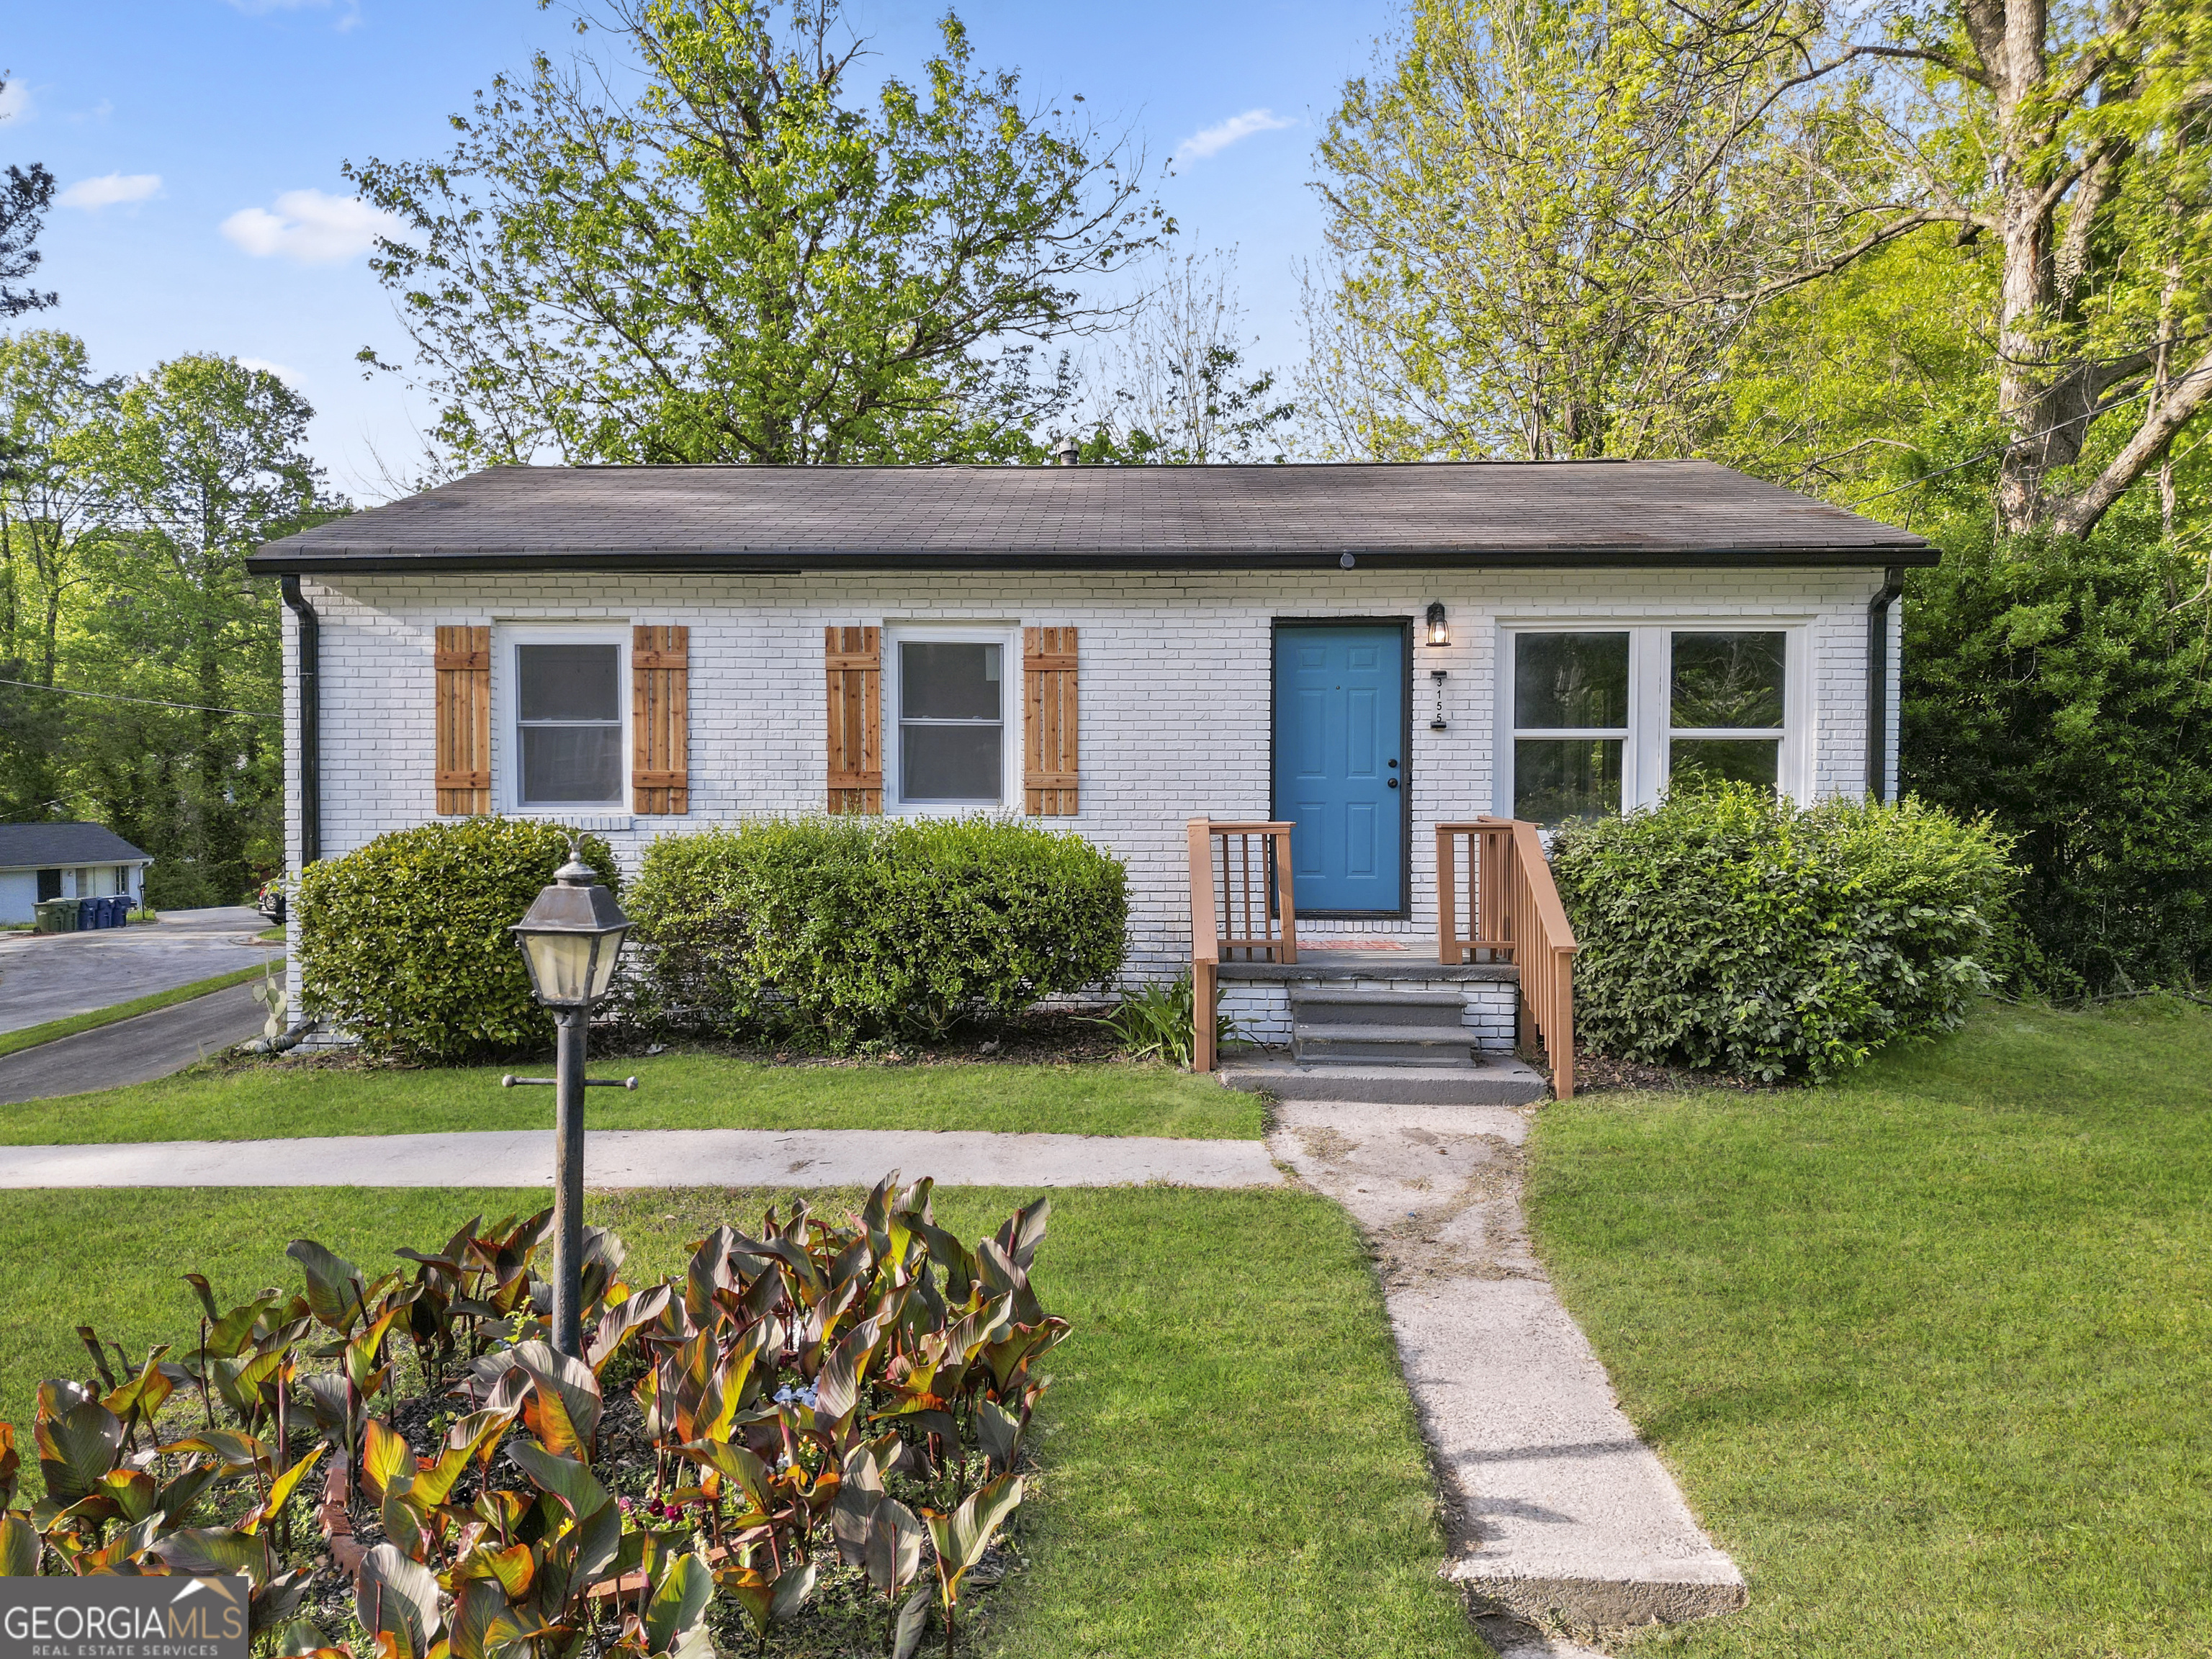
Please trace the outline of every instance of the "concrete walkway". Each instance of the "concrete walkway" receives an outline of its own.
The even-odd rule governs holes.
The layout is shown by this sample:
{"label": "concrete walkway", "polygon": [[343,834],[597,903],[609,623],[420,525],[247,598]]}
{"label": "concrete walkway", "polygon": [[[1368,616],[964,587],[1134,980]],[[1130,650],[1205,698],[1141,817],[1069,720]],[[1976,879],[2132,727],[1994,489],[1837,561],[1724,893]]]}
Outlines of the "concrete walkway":
{"label": "concrete walkway", "polygon": [[267,1011],[255,998],[258,982],[251,981],[0,1057],[0,1105],[79,1094],[153,1080],[261,1034]]}
{"label": "concrete walkway", "polygon": [[[1734,1562],[1707,1539],[1667,1471],[1620,1411],[1601,1364],[1557,1297],[1528,1246],[1519,1200],[1527,1108],[1431,1107],[1290,1102],[1279,1106],[1270,1147],[1309,1184],[1346,1206],[1374,1244],[1400,1355],[1451,1508],[1449,1572],[1480,1607],[1543,1626],[1562,1621],[1583,1632],[1677,1621],[1730,1611],[1745,1604],[1745,1583]],[[1530,1632],[1523,1643],[1528,1653],[1579,1651],[1565,1644],[1547,1647]]]}
{"label": "concrete walkway", "polygon": [[[945,1186],[1098,1187],[1152,1183],[1209,1188],[1276,1186],[1285,1180],[1260,1141],[917,1131],[758,1131],[720,1130],[595,1131],[586,1134],[586,1182],[594,1188],[870,1186],[892,1170],[933,1175]],[[553,1139],[548,1130],[263,1140],[0,1147],[0,1188],[228,1186],[550,1187]]]}

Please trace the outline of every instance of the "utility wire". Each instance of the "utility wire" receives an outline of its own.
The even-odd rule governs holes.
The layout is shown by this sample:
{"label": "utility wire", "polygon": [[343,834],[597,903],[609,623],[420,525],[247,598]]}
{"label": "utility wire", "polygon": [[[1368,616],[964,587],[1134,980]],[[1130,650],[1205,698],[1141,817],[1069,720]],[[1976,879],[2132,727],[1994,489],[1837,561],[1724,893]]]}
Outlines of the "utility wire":
{"label": "utility wire", "polygon": [[0,678],[0,684],[82,698],[194,712],[209,712],[271,720],[282,720],[283,714],[184,703],[79,690]]}

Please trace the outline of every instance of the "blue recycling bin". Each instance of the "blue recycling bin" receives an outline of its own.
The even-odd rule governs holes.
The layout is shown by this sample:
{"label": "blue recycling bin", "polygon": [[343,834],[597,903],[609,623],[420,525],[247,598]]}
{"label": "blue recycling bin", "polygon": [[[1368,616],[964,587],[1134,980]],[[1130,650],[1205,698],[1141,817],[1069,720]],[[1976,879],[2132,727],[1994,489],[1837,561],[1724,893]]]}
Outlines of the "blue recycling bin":
{"label": "blue recycling bin", "polygon": [[107,910],[106,925],[112,927],[121,927],[127,925],[130,903],[128,894],[110,896],[105,901]]}
{"label": "blue recycling bin", "polygon": [[81,931],[96,928],[103,925],[104,908],[100,900],[87,896],[79,898],[78,904],[77,929]]}

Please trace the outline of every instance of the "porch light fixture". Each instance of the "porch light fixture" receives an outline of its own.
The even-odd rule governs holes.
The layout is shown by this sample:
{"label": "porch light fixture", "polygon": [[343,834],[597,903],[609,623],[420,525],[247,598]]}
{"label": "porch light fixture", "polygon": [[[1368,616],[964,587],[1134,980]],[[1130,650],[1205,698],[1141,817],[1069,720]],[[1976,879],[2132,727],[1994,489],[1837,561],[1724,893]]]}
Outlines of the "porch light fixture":
{"label": "porch light fixture", "polygon": [[1426,608],[1427,643],[1436,647],[1448,647],[1450,643],[1445,607],[1440,601],[1433,601]]}
{"label": "porch light fixture", "polygon": [[584,1090],[588,1086],[636,1087],[637,1079],[593,1080],[584,1078],[588,1028],[592,1008],[607,995],[630,921],[581,858],[577,837],[570,836],[569,860],[556,872],[554,884],[543,889],[520,922],[510,927],[521,948],[537,1001],[554,1012],[558,1030],[555,1079],[502,1077],[502,1086],[546,1085],[556,1087],[556,1152],[552,1345],[560,1353],[580,1358],[583,1170],[584,1167]]}

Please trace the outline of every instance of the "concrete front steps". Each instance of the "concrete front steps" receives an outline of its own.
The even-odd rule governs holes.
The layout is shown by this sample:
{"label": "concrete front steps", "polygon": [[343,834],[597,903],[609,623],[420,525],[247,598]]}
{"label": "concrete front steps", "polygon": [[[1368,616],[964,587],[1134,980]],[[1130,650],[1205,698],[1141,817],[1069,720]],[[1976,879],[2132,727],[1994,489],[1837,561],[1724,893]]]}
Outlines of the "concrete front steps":
{"label": "concrete front steps", "polygon": [[1514,1105],[1541,1099],[1548,1091],[1541,1075],[1516,1059],[1477,1056],[1464,1023],[1466,1000],[1456,992],[1363,989],[1325,986],[1291,993],[1293,1037],[1290,1058],[1224,1063],[1220,1076],[1228,1087],[1269,1092],[1279,1099],[1438,1105]]}

